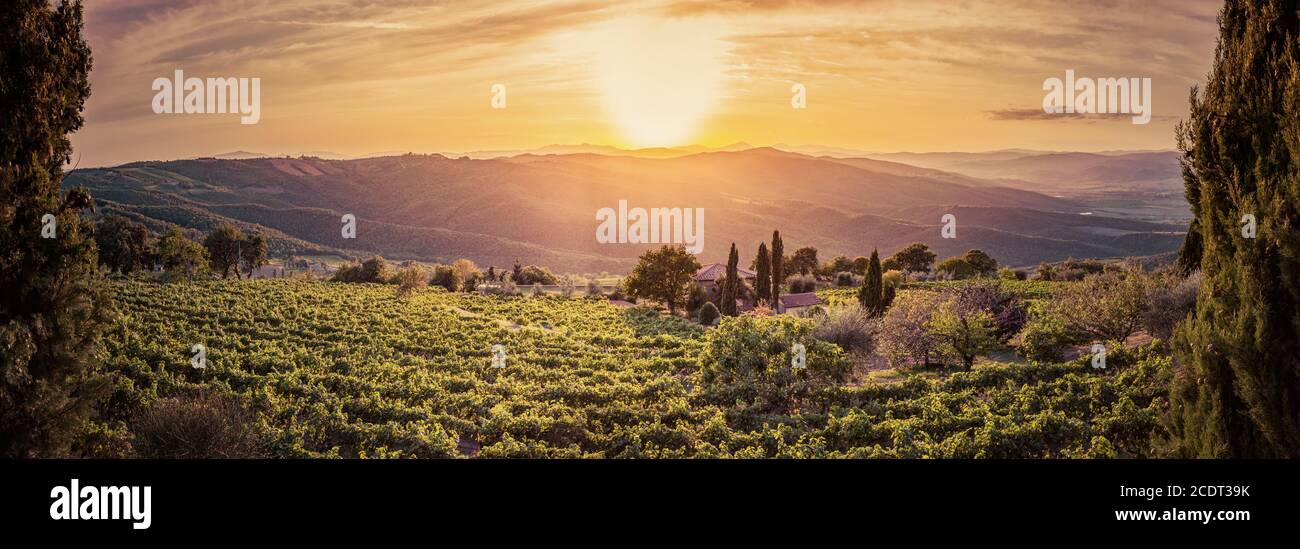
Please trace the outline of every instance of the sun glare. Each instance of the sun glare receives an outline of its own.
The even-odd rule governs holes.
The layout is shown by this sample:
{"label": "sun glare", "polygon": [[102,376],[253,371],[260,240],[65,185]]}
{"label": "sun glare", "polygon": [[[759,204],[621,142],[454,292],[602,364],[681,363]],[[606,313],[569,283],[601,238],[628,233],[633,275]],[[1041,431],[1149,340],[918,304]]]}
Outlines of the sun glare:
{"label": "sun glare", "polygon": [[705,20],[681,20],[630,18],[609,23],[599,31],[600,44],[596,58],[595,79],[606,112],[627,143],[640,147],[673,146],[685,143],[694,136],[702,119],[712,112],[721,95],[726,45],[721,39],[721,25]]}

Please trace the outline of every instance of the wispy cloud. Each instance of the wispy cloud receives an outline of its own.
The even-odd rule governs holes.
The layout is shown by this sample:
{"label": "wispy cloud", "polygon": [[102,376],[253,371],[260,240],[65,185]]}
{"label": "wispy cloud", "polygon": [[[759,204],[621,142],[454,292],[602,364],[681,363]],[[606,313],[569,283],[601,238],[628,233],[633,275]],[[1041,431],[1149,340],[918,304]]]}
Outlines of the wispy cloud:
{"label": "wispy cloud", "polygon": [[[496,1],[344,0],[98,0],[87,5],[87,29],[96,60],[86,127],[75,139],[91,163],[221,152],[226,149],[371,151],[517,148],[554,142],[611,141],[617,136],[600,109],[587,33],[610,21],[634,17],[718,21],[728,44],[719,106],[698,137],[703,141],[804,142],[874,150],[1044,146],[1166,148],[1172,141],[1172,121],[1186,110],[1187,88],[1202,79],[1212,55],[1218,0],[1083,1],[1013,0],[954,2],[939,0]],[[1041,103],[1041,81],[1070,69],[1100,75],[1152,77],[1157,117],[1143,129],[1084,123],[1064,135],[1059,128],[1040,132],[1001,122],[1038,119],[1028,110],[1005,107]],[[149,109],[150,81],[179,67],[196,76],[255,76],[264,79],[263,122],[253,127],[232,126],[216,118],[157,117]],[[484,111],[490,85],[509,83],[512,107],[504,112]],[[796,81],[807,85],[810,108],[794,116],[789,109],[790,85]]]}

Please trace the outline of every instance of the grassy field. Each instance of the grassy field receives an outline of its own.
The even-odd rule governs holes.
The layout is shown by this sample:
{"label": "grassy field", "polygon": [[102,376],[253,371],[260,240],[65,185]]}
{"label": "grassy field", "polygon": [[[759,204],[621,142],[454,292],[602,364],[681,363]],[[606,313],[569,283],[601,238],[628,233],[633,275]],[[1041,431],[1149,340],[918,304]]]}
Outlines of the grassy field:
{"label": "grassy field", "polygon": [[[246,406],[269,435],[272,455],[286,457],[999,457],[1146,456],[1162,397],[1149,387],[1168,370],[1167,360],[1143,351],[1112,358],[1113,368],[1102,374],[1079,363],[1036,366],[984,362],[970,372],[896,372],[880,383],[844,384],[803,395],[795,405],[777,410],[755,399],[747,388],[711,389],[703,376],[716,332],[647,309],[620,309],[601,299],[547,297],[508,298],[427,290],[405,299],[396,298],[393,286],[278,280],[168,284],[139,281],[113,282],[119,320],[106,336],[108,369],[116,375],[113,405],[101,424],[105,439],[129,440],[134,418],[163,398],[201,391],[231,396]],[[193,344],[206,346],[206,368],[191,366]],[[503,345],[507,355],[504,369],[491,366],[494,345]]]}

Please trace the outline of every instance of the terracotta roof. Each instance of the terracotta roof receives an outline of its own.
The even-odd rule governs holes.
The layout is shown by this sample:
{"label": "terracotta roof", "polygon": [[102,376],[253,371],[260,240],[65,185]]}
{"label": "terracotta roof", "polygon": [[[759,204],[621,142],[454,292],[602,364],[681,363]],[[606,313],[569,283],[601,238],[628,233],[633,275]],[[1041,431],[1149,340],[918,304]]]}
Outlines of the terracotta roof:
{"label": "terracotta roof", "polygon": [[794,294],[781,295],[779,299],[782,306],[786,308],[804,307],[818,305],[824,303],[815,293],[800,293]]}
{"label": "terracotta roof", "polygon": [[[702,266],[695,274],[695,280],[700,281],[713,281],[725,277],[726,269],[726,265],[719,263],[712,263]],[[747,269],[737,267],[738,273],[742,278],[748,279],[752,279],[756,278],[756,273]]]}

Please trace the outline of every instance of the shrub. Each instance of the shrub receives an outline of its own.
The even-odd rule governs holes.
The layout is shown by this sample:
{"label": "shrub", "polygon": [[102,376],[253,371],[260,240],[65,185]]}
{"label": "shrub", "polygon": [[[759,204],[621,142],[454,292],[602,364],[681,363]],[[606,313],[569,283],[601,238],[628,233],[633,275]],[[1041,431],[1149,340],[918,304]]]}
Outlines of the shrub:
{"label": "shrub", "polygon": [[909,362],[919,365],[926,365],[936,358],[939,343],[928,328],[935,311],[943,301],[943,296],[937,292],[911,291],[900,294],[883,318],[879,329],[878,346],[881,352],[893,367],[901,366]]}
{"label": "shrub", "polygon": [[813,336],[820,340],[835,344],[845,351],[852,353],[856,352],[863,353],[871,352],[874,348],[876,334],[879,328],[879,320],[871,318],[860,306],[842,306],[832,308],[823,315],[817,318]]}
{"label": "shrub", "polygon": [[789,289],[789,293],[794,294],[812,292],[816,290],[816,279],[810,275],[799,275],[788,278]]}
{"label": "shrub", "polygon": [[422,268],[416,266],[412,266],[401,269],[395,277],[398,285],[396,294],[400,297],[405,297],[425,288],[429,282],[426,273]]}
{"label": "shrub", "polygon": [[1170,338],[1177,324],[1189,316],[1195,308],[1197,298],[1202,282],[1202,277],[1199,271],[1183,278],[1173,271],[1161,274],[1160,281],[1152,291],[1149,301],[1149,307],[1143,319],[1143,325],[1151,336],[1163,339]]}
{"label": "shrub", "polygon": [[844,271],[846,272],[840,272],[835,275],[835,285],[841,287],[845,287],[856,286],[860,284],[858,277],[856,277],[850,272]]}
{"label": "shrub", "polygon": [[1020,355],[1034,362],[1056,362],[1064,359],[1065,347],[1079,343],[1081,339],[1077,334],[1073,334],[1060,319],[1056,318],[1049,303],[1034,303],[1029,310],[1029,319],[1020,334],[1017,349]]}
{"label": "shrub", "polygon": [[1123,341],[1143,327],[1143,323],[1150,309],[1150,296],[1162,282],[1156,277],[1142,271],[1141,266],[1127,265],[1117,270],[1109,270],[1088,276],[1080,283],[1069,285],[1056,296],[1057,317],[1066,323],[1067,329],[1095,340],[1110,340]]}
{"label": "shrub", "polygon": [[686,308],[689,311],[698,312],[703,305],[709,302],[707,291],[702,288],[697,282],[691,282],[687,287]]}
{"label": "shrub", "polygon": [[434,268],[434,272],[430,283],[435,286],[439,286],[450,292],[456,292],[461,290],[463,286],[463,282],[455,268],[451,266],[439,265]]}
{"label": "shrub", "polygon": [[978,275],[978,270],[962,257],[950,257],[941,262],[935,267],[934,272],[936,278],[947,280],[959,280],[972,278]]}
{"label": "shrub", "polygon": [[943,303],[933,316],[926,327],[941,344],[940,349],[960,361],[966,370],[970,370],[975,359],[995,349],[998,342],[992,314],[987,310],[963,301],[955,295]]}
{"label": "shrub", "polygon": [[543,287],[540,283],[534,283],[531,288],[531,295],[537,297],[544,296],[545,294]]}
{"label": "shrub", "polygon": [[700,324],[708,326],[714,325],[720,316],[720,313],[716,306],[711,302],[706,301],[698,310],[697,314]]}
{"label": "shrub", "polygon": [[379,283],[386,282],[392,274],[384,258],[378,256],[374,256],[361,263],[361,276],[363,282],[375,282]]}
{"label": "shrub", "polygon": [[556,285],[558,279],[551,271],[546,268],[535,265],[528,265],[520,270],[519,274],[514,277],[514,281],[517,285],[524,286],[537,284],[544,285]]}
{"label": "shrub", "polygon": [[1027,319],[1027,308],[1017,295],[1008,291],[999,283],[990,281],[966,283],[948,290],[948,295],[957,301],[963,310],[980,310],[988,312],[998,342],[1004,342],[1008,340],[1022,329]]}
{"label": "shrub", "polygon": [[379,256],[375,256],[359,264],[355,263],[349,263],[340,267],[333,276],[333,280],[338,282],[361,283],[387,283],[392,274],[385,260]]}
{"label": "shrub", "polygon": [[600,297],[604,295],[603,290],[600,285],[596,279],[590,279],[587,284],[587,295],[593,297]]}
{"label": "shrub", "polygon": [[572,297],[577,292],[577,288],[579,281],[574,275],[566,275],[561,278],[560,285],[560,293],[563,297],[568,298]]}
{"label": "shrub", "polygon": [[888,270],[882,276],[883,287],[893,287],[896,289],[900,288],[904,280],[904,277],[902,272],[898,270]]}
{"label": "shrub", "polygon": [[[786,412],[816,392],[833,386],[846,378],[853,366],[840,348],[812,337],[812,322],[787,316],[761,317],[742,315],[737,317],[725,317],[706,337],[701,376],[706,388],[703,400],[724,405],[734,405],[737,401],[750,403],[750,411],[760,414]],[[796,344],[804,344],[805,367],[796,369],[792,364]]]}
{"label": "shrub", "polygon": [[159,399],[139,414],[132,423],[134,438],[133,445],[139,457],[163,459],[218,458],[249,458],[266,457],[269,452],[268,441],[253,415],[233,397],[203,393]]}

